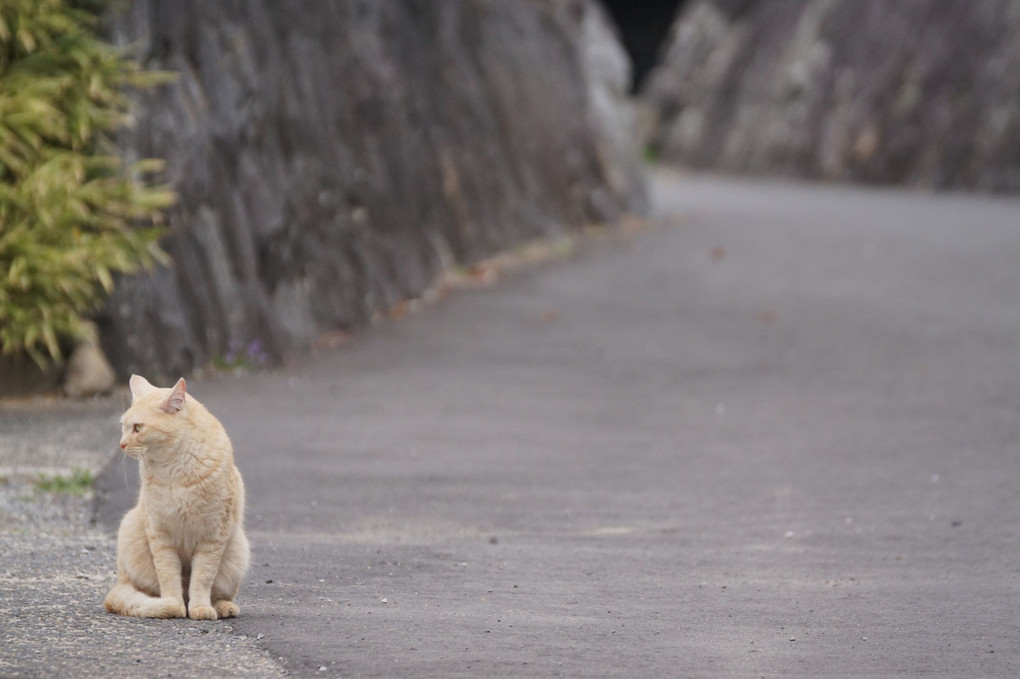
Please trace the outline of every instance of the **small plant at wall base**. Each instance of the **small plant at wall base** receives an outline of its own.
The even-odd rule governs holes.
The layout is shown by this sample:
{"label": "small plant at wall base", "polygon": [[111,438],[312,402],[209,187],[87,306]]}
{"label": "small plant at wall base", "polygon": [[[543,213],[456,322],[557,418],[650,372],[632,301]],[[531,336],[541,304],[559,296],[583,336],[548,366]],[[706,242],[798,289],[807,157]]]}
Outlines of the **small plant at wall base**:
{"label": "small plant at wall base", "polygon": [[133,271],[168,259],[158,245],[162,209],[174,202],[168,187],[151,185],[144,178],[161,169],[160,160],[144,160],[127,169],[117,154],[110,134],[129,121],[130,101],[123,88],[149,86],[172,79],[172,74],[144,70],[94,34],[103,2],[74,2],[70,0],[0,0],[0,346],[4,354],[29,354],[41,367],[51,360],[61,360],[60,340],[82,334],[85,315],[95,310],[113,287],[113,273]]}
{"label": "small plant at wall base", "polygon": [[244,372],[251,369],[265,367],[271,363],[271,356],[264,350],[260,340],[256,339],[245,345],[235,340],[231,341],[227,353],[213,358],[212,363],[217,370],[225,371]]}

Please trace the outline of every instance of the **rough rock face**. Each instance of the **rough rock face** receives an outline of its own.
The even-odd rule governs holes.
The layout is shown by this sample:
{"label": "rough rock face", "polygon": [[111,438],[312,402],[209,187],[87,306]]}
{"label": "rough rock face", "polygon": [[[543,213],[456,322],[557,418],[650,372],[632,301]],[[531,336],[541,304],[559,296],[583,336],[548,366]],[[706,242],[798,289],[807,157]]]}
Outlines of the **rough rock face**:
{"label": "rough rock face", "polygon": [[614,221],[622,212],[642,209],[644,197],[626,94],[629,65],[597,5],[586,0],[465,0],[457,2],[414,0],[305,2],[273,0],[222,3],[199,0],[135,0],[126,14],[111,20],[117,42],[139,45],[146,66],[180,72],[178,82],[141,95],[139,121],[121,142],[131,155],[162,157],[181,201],[168,213],[169,233],[164,245],[175,266],[123,280],[99,320],[107,352],[121,377],[134,371],[175,377],[236,350],[278,356],[307,344],[321,333],[358,324],[402,299],[419,295],[445,266],[475,259],[518,242],[590,223]]}
{"label": "rough rock face", "polygon": [[691,0],[677,20],[662,64],[652,76],[642,95],[659,114],[659,125],[652,142],[667,160],[695,167],[828,179],[1016,192],[1020,189],[1020,3],[1015,0],[910,0]]}

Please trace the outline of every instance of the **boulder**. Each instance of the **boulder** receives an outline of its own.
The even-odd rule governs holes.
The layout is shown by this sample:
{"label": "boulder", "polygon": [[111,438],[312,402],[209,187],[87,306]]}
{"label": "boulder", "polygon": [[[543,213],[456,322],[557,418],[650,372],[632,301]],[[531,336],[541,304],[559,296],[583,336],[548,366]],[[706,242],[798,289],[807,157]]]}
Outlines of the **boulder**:
{"label": "boulder", "polygon": [[659,121],[650,143],[666,161],[696,168],[819,179],[1008,192],[1020,191],[1020,4],[1006,0],[914,0],[907,2],[872,0],[689,0],[676,20],[662,60],[642,91],[642,100],[656,112]]}
{"label": "boulder", "polygon": [[109,392],[116,384],[116,374],[106,358],[99,343],[98,331],[94,324],[88,323],[86,334],[80,339],[72,351],[67,361],[63,384],[64,393],[73,398],[84,398]]}

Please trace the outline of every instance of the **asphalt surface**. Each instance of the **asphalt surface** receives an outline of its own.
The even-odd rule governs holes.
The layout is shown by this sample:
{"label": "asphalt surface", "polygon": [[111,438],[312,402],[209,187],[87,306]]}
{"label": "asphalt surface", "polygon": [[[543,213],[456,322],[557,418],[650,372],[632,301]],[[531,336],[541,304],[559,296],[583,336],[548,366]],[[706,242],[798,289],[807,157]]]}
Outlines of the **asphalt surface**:
{"label": "asphalt surface", "polygon": [[[1020,668],[1020,200],[657,174],[654,189],[660,224],[639,233],[583,246],[573,258],[512,275],[490,289],[464,292],[358,335],[346,347],[303,359],[286,370],[196,382],[190,390],[220,418],[231,435],[248,490],[254,568],[239,598],[242,616],[229,622],[117,624],[130,638],[152,627],[164,635],[154,647],[220,634],[216,674],[228,677],[231,656],[260,658],[259,676],[587,676],[698,677],[783,676],[1018,676]],[[129,463],[114,462],[100,480],[100,521],[109,531],[135,498]],[[19,676],[46,675],[24,662]],[[110,620],[88,609],[89,626]]]}

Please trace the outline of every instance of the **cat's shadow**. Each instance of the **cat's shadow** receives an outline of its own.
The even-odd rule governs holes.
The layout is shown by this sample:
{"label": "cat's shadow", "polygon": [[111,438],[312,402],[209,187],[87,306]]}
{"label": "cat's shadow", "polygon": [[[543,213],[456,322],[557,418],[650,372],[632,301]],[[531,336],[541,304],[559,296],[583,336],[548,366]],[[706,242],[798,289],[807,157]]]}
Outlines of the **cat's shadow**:
{"label": "cat's shadow", "polygon": [[93,486],[96,497],[94,504],[93,523],[108,532],[115,533],[125,513],[134,506],[138,496],[140,481],[138,462],[119,452],[95,478]]}

